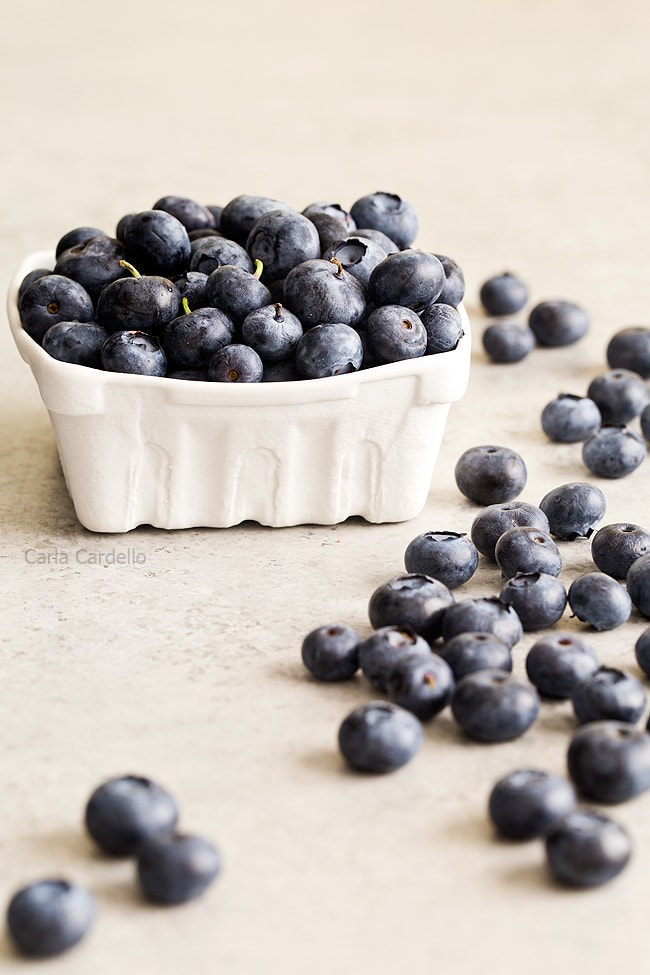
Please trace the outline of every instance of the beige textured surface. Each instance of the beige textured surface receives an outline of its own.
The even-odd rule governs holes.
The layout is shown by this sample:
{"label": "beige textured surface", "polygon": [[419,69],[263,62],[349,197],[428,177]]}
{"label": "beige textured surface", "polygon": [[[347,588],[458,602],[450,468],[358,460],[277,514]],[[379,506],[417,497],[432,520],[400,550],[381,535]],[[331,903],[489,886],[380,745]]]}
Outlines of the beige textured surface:
{"label": "beige textured surface", "polygon": [[[545,705],[537,725],[517,743],[485,748],[463,741],[445,714],[428,728],[422,753],[400,773],[377,780],[346,774],[334,746],[338,724],[349,708],[370,696],[362,682],[323,688],[306,678],[299,660],[300,639],[315,625],[341,618],[367,634],[366,602],[375,587],[400,570],[407,541],[426,528],[468,530],[476,511],[454,488],[453,466],[462,449],[487,441],[520,449],[530,473],[523,499],[536,502],[556,484],[587,477],[577,447],[546,443],[537,419],[542,406],[559,391],[580,392],[605,365],[605,341],[620,326],[650,321],[649,7],[641,2],[402,2],[312,6],[292,0],[222,5],[205,0],[104,5],[28,0],[13,7],[0,36],[0,78],[5,106],[0,155],[3,221],[0,252],[3,291],[20,259],[82,223],[112,228],[122,213],[147,207],[167,192],[221,204],[240,192],[264,193],[300,206],[327,197],[345,204],[376,188],[402,193],[422,216],[419,245],[456,256],[465,269],[475,328],[473,372],[468,396],[452,410],[429,502],[411,523],[373,527],[356,520],[333,528],[137,531],[114,538],[80,530],[65,491],[47,416],[6,329],[1,330],[0,484],[2,625],[0,659],[0,901],[26,881],[59,872],[88,883],[100,902],[97,924],[84,946],[46,967],[53,973],[171,975],[181,970],[232,975],[421,972],[474,973],[571,971],[577,975],[647,972],[650,804],[647,795],[612,811],[632,832],[636,851],[627,872],[608,888],[575,895],[548,882],[539,845],[508,846],[493,841],[483,808],[495,777],[524,762],[561,771],[572,722],[568,705]],[[79,826],[83,803],[100,779],[124,771],[147,773],[170,786],[182,804],[182,825],[213,837],[224,853],[224,875],[203,900],[180,910],[153,910],[136,899],[130,864],[106,862],[93,853]],[[488,366],[481,350],[476,295],[481,280],[507,266],[526,277],[534,300],[561,295],[586,305],[594,318],[590,338],[571,350],[537,351],[516,367]],[[650,461],[630,478],[605,484],[607,520],[650,524]],[[632,645],[648,623],[635,615],[627,626],[592,638],[602,660],[636,670]],[[588,542],[563,544],[566,583],[590,565]],[[486,565],[461,595],[491,593],[500,585],[496,569]],[[2,936],[0,971],[26,970]],[[518,671],[532,636],[515,649]],[[110,564],[125,552],[131,564]]]}

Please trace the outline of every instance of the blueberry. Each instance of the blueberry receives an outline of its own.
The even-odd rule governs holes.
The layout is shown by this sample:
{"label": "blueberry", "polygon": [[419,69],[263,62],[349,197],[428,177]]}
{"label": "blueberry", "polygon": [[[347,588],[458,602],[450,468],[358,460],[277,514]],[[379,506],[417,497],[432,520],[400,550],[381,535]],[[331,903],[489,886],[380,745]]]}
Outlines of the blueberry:
{"label": "blueberry", "polygon": [[593,484],[581,482],[570,482],[554,488],[545,494],[538,507],[547,515],[551,534],[560,539],[571,540],[582,537],[590,537],[596,524],[602,520],[606,509],[606,499],[602,490]]}
{"label": "blueberry", "polygon": [[587,394],[596,404],[601,414],[604,423],[617,423],[624,424],[637,417],[650,402],[650,393],[645,383],[638,374],[630,370],[617,368],[595,377],[588,386]]}
{"label": "blueberry", "polygon": [[455,467],[455,481],[461,493],[476,504],[488,505],[511,500],[521,493],[526,483],[527,477],[526,465],[520,455],[508,448],[494,445],[485,445],[471,448],[465,451],[458,460]]}
{"label": "blueberry", "polygon": [[561,582],[554,576],[538,571],[529,573],[518,573],[504,584],[499,595],[500,600],[506,604],[514,607],[526,632],[535,631],[553,626],[562,617],[567,601],[567,593]]}
{"label": "blueberry", "polygon": [[355,709],[343,720],[338,733],[339,748],[346,762],[355,770],[373,773],[387,773],[402,767],[413,757],[421,746],[423,735],[421,722],[413,713],[390,702],[380,701],[371,701]]}
{"label": "blueberry", "polygon": [[263,280],[268,281],[283,280],[290,271],[299,264],[310,259],[320,258],[321,252],[320,240],[316,227],[307,217],[295,212],[280,209],[266,213],[254,224],[247,239],[246,248],[253,261],[260,260],[263,265]]}
{"label": "blueberry", "polygon": [[590,323],[588,314],[581,306],[565,300],[542,301],[531,310],[528,320],[528,324],[534,334],[539,345],[549,347],[557,347],[573,344],[586,334]]}
{"label": "blueberry", "polygon": [[265,363],[281,361],[292,356],[303,334],[303,329],[299,319],[280,304],[276,302],[250,311],[242,322],[241,331],[243,341],[255,349]]}
{"label": "blueberry", "polygon": [[627,590],[634,606],[643,617],[650,618],[650,553],[635,560],[629,569],[626,578]]}
{"label": "blueberry", "polygon": [[505,321],[490,324],[484,330],[481,337],[484,350],[493,363],[509,364],[521,361],[533,350],[535,343],[534,335],[530,329],[515,322]]}
{"label": "blueberry", "polygon": [[431,653],[427,656],[416,652],[401,655],[396,659],[387,679],[387,694],[391,701],[413,713],[422,721],[428,721],[440,712],[448,703],[454,688],[454,679],[452,671],[447,662],[437,654]]}
{"label": "blueberry", "polygon": [[85,366],[98,369],[102,369],[101,350],[104,342],[108,336],[107,330],[102,326],[94,322],[59,322],[51,326],[43,336],[42,345],[46,352],[53,357],[61,361]]}
{"label": "blueberry", "polygon": [[497,541],[508,529],[518,526],[524,526],[550,533],[550,528],[547,516],[536,506],[526,502],[513,500],[489,505],[473,519],[470,531],[471,537],[478,551],[490,559],[495,560],[495,550]]}
{"label": "blueberry", "polygon": [[502,640],[510,650],[523,636],[523,629],[521,621],[514,608],[505,604],[496,597],[472,597],[451,604],[445,609],[441,625],[441,636],[445,642],[460,633],[469,632],[484,632],[491,633]]}
{"label": "blueberry", "polygon": [[123,243],[127,227],[131,219],[135,214],[131,212],[123,215],[118,221],[115,232],[115,237]]}
{"label": "blueberry", "polygon": [[355,236],[370,240],[374,243],[378,244],[385,252],[387,256],[390,254],[399,252],[400,248],[389,236],[374,228],[361,228],[357,227],[355,231]]}
{"label": "blueberry", "polygon": [[121,263],[127,256],[124,245],[117,239],[102,235],[87,239],[65,251],[57,258],[53,273],[62,275],[76,281],[85,288],[95,305],[103,289],[112,282],[128,275]]}
{"label": "blueberry", "polygon": [[509,741],[519,737],[534,723],[539,711],[539,696],[532,685],[502,670],[481,670],[467,675],[458,682],[451,698],[452,714],[466,735],[477,741],[492,743]]}
{"label": "blueberry", "polygon": [[387,257],[387,251],[374,241],[353,234],[341,237],[337,237],[329,247],[323,250],[322,257],[328,260],[335,258],[340,262],[344,269],[354,276],[363,286],[367,288],[371,273],[378,264]]}
{"label": "blueberry", "polygon": [[350,212],[358,228],[368,228],[377,230],[387,235],[401,249],[409,247],[416,238],[419,227],[417,214],[413,206],[396,194],[381,192],[376,192],[364,196],[357,200],[350,208]]}
{"label": "blueberry", "polygon": [[63,252],[94,237],[101,236],[107,236],[104,231],[98,228],[84,226],[82,227],[74,228],[63,235],[56,244],[55,253],[55,258],[58,259]]}
{"label": "blueberry", "polygon": [[185,298],[192,310],[204,307],[207,303],[205,299],[205,286],[208,276],[202,272],[194,271],[188,271],[173,278],[173,282],[178,290],[181,301]]}
{"label": "blueberry", "polygon": [[52,270],[45,268],[37,268],[27,273],[23,278],[20,283],[17,294],[17,303],[19,308],[24,293],[30,285],[41,278],[52,274]]}
{"label": "blueberry", "polygon": [[406,573],[395,577],[375,589],[370,598],[368,608],[370,623],[376,629],[386,626],[410,627],[430,642],[439,636],[444,612],[454,601],[453,595],[444,584],[424,574]]}
{"label": "blueberry", "polygon": [[576,810],[557,822],[546,838],[545,849],[548,866],[556,879],[569,887],[586,888],[598,886],[612,880],[626,867],[631,855],[631,844],[628,833],[620,825],[609,818],[592,810]]}
{"label": "blueberry", "polygon": [[641,431],[646,441],[650,442],[650,405],[647,405],[642,411],[640,415],[640,421]]}
{"label": "blueberry", "polygon": [[619,331],[613,335],[607,346],[606,353],[607,361],[611,369],[627,369],[635,372],[645,379],[650,378],[650,326],[630,326]]}
{"label": "blueberry", "polygon": [[542,572],[556,577],[560,574],[562,567],[562,557],[557,545],[547,532],[525,526],[516,526],[504,532],[497,541],[495,547],[495,559],[504,579],[510,579],[518,573],[527,573]]}
{"label": "blueberry", "polygon": [[579,683],[574,690],[571,699],[576,716],[581,724],[602,720],[615,720],[634,724],[641,718],[646,706],[646,695],[642,685],[633,675],[615,668],[601,666],[591,675]]}
{"label": "blueberry", "polygon": [[598,569],[617,579],[625,579],[628,571],[634,561],[644,555],[650,553],[650,532],[638,525],[627,523],[616,523],[604,526],[593,535],[591,542],[591,556]]}
{"label": "blueberry", "polygon": [[282,360],[275,362],[264,361],[264,370],[261,382],[297,381],[301,379],[296,369],[294,358]]}
{"label": "blueberry", "polygon": [[469,580],[474,574],[478,566],[478,553],[471,539],[464,533],[428,531],[417,536],[407,545],[404,558],[406,571],[410,573],[419,573],[435,578],[452,590]]}
{"label": "blueberry", "polygon": [[465,293],[465,281],[462,269],[458,263],[452,258],[446,255],[435,254],[442,265],[445,273],[445,282],[437,301],[457,308],[462,301]]}
{"label": "blueberry", "polygon": [[405,250],[388,256],[375,267],[370,276],[368,284],[368,297],[376,306],[385,305],[403,305],[419,311],[437,300],[445,283],[444,270],[439,260],[432,254],[419,250]]}
{"label": "blueberry", "polygon": [[490,792],[488,803],[489,817],[501,836],[516,840],[529,840],[547,835],[559,820],[573,811],[577,802],[575,791],[570,782],[562,776],[538,769],[525,768],[512,771],[498,780]]}
{"label": "blueberry", "polygon": [[26,956],[44,958],[60,955],[81,941],[91,927],[96,911],[94,899],[84,887],[59,878],[42,880],[28,885],[17,891],[10,900],[7,911],[7,923],[10,936],[19,950]]}
{"label": "blueberry", "polygon": [[176,834],[149,840],[137,855],[137,874],[140,885],[146,897],[155,903],[167,905],[178,905],[195,899],[202,895],[218,875],[221,869],[221,858],[219,852],[211,842],[199,836],[184,834]]}
{"label": "blueberry", "polygon": [[257,274],[236,265],[225,265],[215,269],[209,274],[204,291],[206,304],[215,306],[229,316],[237,325],[241,325],[249,313],[272,303],[271,291],[258,279]]}
{"label": "blueberry", "polygon": [[559,699],[568,699],[581,681],[590,676],[598,669],[599,664],[597,656],[587,641],[569,632],[559,631],[539,638],[530,648],[526,656],[525,665],[527,676],[544,697]]}
{"label": "blueberry", "polygon": [[619,803],[635,797],[650,788],[650,736],[647,732],[625,722],[605,720],[593,722],[580,726],[571,739],[568,750],[567,759],[569,773],[580,793],[586,798],[601,803]]}
{"label": "blueberry", "polygon": [[343,236],[353,233],[357,228],[356,223],[350,212],[339,204],[326,201],[319,201],[310,204],[302,210],[302,215],[310,219],[323,214],[338,222],[343,229]]}
{"label": "blueberry", "polygon": [[442,303],[440,299],[420,311],[420,318],[425,329],[427,338],[426,349],[426,354],[438,354],[455,349],[464,334],[461,318],[456,308],[449,304]]}
{"label": "blueberry", "polygon": [[470,631],[457,634],[446,641],[438,648],[437,652],[449,665],[456,681],[470,673],[482,670],[491,669],[503,670],[508,672],[512,671],[513,662],[510,648],[501,640],[492,633]]}
{"label": "blueberry", "polygon": [[167,195],[157,200],[153,205],[152,210],[163,210],[175,216],[185,227],[187,231],[199,229],[213,229],[215,225],[215,218],[209,209],[196,201],[192,199],[182,196]]}
{"label": "blueberry", "polygon": [[22,328],[40,345],[44,335],[51,325],[61,321],[73,321],[88,322],[93,319],[93,304],[89,294],[79,283],[59,274],[48,274],[31,283],[25,290],[18,307]]}
{"label": "blueberry", "polygon": [[192,242],[189,269],[210,275],[216,269],[226,266],[238,267],[249,273],[254,272],[254,263],[250,256],[244,248],[236,242],[221,236],[212,235],[207,237],[200,238]]}
{"label": "blueberry", "polygon": [[568,599],[573,615],[580,620],[589,624],[599,631],[611,630],[625,623],[629,618],[632,607],[632,601],[625,587],[610,576],[602,572],[588,572],[573,580],[569,588]]}
{"label": "blueberry", "polygon": [[403,360],[423,356],[427,349],[427,333],[419,316],[411,309],[398,305],[383,305],[370,313],[366,323],[366,334],[369,349],[374,361],[379,364]]}
{"label": "blueberry", "polygon": [[650,628],[648,628],[641,633],[636,642],[634,649],[636,661],[646,677],[650,677]]}
{"label": "blueberry", "polygon": [[308,329],[300,339],[295,349],[295,363],[298,373],[302,378],[311,379],[328,377],[357,371],[361,366],[363,355],[363,348],[358,332],[349,325],[342,323],[323,323]]}
{"label": "blueberry", "polygon": [[101,292],[96,309],[96,320],[110,331],[138,330],[157,335],[165,324],[173,319],[179,314],[181,301],[179,292],[171,280],[160,275],[140,275],[136,268],[126,262],[121,262],[130,276],[109,283]]}
{"label": "blueberry", "polygon": [[524,281],[517,275],[509,271],[505,271],[486,280],[481,286],[479,294],[480,301],[489,316],[501,316],[513,314],[521,310],[525,305],[528,299],[528,289]]}
{"label": "blueberry", "polygon": [[166,324],[160,335],[160,341],[168,361],[173,368],[207,369],[208,364],[215,352],[234,341],[235,333],[234,323],[225,313],[214,307],[204,307],[179,316]]}
{"label": "blueberry", "polygon": [[431,655],[431,648],[428,642],[410,626],[385,625],[378,628],[362,642],[359,648],[359,662],[362,672],[373,688],[383,693],[387,690],[389,675],[397,659],[404,655],[411,656],[415,653],[426,656],[427,660]]}
{"label": "blueberry", "polygon": [[103,345],[101,351],[102,368],[107,371],[154,376],[165,376],[167,369],[166,357],[158,339],[144,332],[136,330],[128,330],[111,333]]}
{"label": "blueberry", "polygon": [[244,245],[253,226],[262,215],[268,212],[280,209],[287,211],[293,211],[291,207],[280,201],[267,197],[245,194],[236,197],[227,202],[221,211],[220,224],[220,230],[225,236],[234,240],[242,245]]}
{"label": "blueberry", "polygon": [[647,453],[643,439],[624,425],[604,424],[584,441],[582,452],[582,459],[588,469],[595,475],[611,479],[617,479],[628,475],[638,468],[645,458]]}
{"label": "blueberry", "polygon": [[305,328],[328,323],[342,323],[354,326],[360,323],[366,311],[366,301],[364,288],[353,276],[344,270],[340,262],[316,259],[304,262],[291,270],[285,279],[283,289],[283,302],[301,321]]}
{"label": "blueberry", "polygon": [[173,215],[164,211],[152,209],[134,214],[128,222],[124,231],[124,241],[129,261],[144,274],[158,274],[169,277],[189,270],[191,247],[187,231],[181,222]]}
{"label": "blueberry", "polygon": [[336,682],[350,679],[359,669],[359,654],[361,639],[356,631],[346,624],[336,623],[319,627],[307,634],[302,643],[301,654],[304,665],[317,680],[329,682]]}
{"label": "blueberry", "polygon": [[588,397],[571,394],[559,394],[556,398],[548,403],[541,412],[541,424],[544,432],[551,441],[561,443],[573,443],[583,441],[601,425],[601,416],[600,411],[594,401]]}
{"label": "blueberry", "polygon": [[131,775],[110,778],[95,789],[88,800],[85,811],[85,825],[91,837],[105,852],[115,856],[132,856],[150,839],[171,834],[175,829],[178,817],[178,807],[172,796],[162,787],[148,778]]}
{"label": "blueberry", "polygon": [[240,384],[261,382],[263,371],[263,363],[257,352],[249,346],[239,343],[232,343],[217,350],[211,358],[208,364],[208,376],[211,381]]}

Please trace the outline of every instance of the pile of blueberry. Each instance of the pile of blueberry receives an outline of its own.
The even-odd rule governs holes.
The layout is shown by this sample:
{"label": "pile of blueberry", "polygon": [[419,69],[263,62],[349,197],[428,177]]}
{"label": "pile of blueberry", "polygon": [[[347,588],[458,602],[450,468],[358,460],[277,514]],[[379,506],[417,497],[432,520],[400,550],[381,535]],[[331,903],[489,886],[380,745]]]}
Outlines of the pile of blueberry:
{"label": "pile of blueberry", "polygon": [[[144,896],[153,903],[170,906],[185,903],[202,895],[221,870],[221,855],[210,841],[200,836],[178,832],[179,807],[173,796],[160,785],[145,777],[128,775],[108,779],[93,791],[86,805],[84,819],[88,834],[103,852],[112,857],[130,857],[135,859],[138,884]],[[7,911],[8,930],[14,944],[26,956],[44,958],[60,955],[81,941],[91,928],[96,912],[95,899],[85,887],[58,877],[37,881],[18,890],[11,899]]]}
{"label": "pile of blueberry", "polygon": [[320,378],[454,349],[464,333],[457,308],[465,294],[462,268],[450,257],[413,248],[419,222],[413,206],[395,194],[377,192],[361,197],[347,210],[335,203],[315,202],[299,212],[284,202],[259,196],[239,195],[222,207],[204,206],[186,197],[164,196],[150,209],[120,218],[114,236],[92,227],[74,228],[57,242],[55,268],[30,271],[19,287],[18,308],[23,329],[55,359],[110,371],[235,383]]}

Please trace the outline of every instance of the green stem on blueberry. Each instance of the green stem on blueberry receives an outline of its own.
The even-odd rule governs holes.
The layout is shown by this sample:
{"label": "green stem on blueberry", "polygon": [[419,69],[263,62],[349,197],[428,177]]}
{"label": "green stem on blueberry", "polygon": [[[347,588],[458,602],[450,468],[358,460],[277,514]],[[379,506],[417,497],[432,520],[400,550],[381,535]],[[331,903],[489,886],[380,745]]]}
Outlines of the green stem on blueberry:
{"label": "green stem on blueberry", "polygon": [[256,258],[255,263],[255,270],[253,273],[255,278],[259,280],[261,276],[263,269],[263,262]]}
{"label": "green stem on blueberry", "polygon": [[120,266],[126,269],[136,278],[140,278],[141,274],[137,270],[132,264],[125,260],[120,260],[119,263]]}
{"label": "green stem on blueberry", "polygon": [[184,296],[181,303],[184,314],[190,314],[191,310],[187,297]]}

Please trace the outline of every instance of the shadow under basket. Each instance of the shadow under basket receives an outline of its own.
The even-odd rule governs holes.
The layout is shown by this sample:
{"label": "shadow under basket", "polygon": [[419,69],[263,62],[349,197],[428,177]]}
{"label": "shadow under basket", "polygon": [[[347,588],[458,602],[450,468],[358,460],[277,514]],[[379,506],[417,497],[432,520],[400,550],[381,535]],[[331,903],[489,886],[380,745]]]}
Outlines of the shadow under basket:
{"label": "shadow under basket", "polygon": [[122,533],[144,524],[166,529],[232,526],[248,520],[275,527],[309,524],[333,525],[355,515],[374,523],[403,521],[417,516],[426,502],[451,403],[463,397],[469,379],[471,336],[466,309],[459,307],[465,333],[455,350],[322,379],[236,385],[106,372],[58,361],[45,352],[21,327],[16,302],[19,283],[32,268],[53,266],[52,252],[38,252],[19,266],[8,295],[9,320],[20,355],[30,365],[53,427],[66,483],[79,520],[86,529],[102,533]]}

